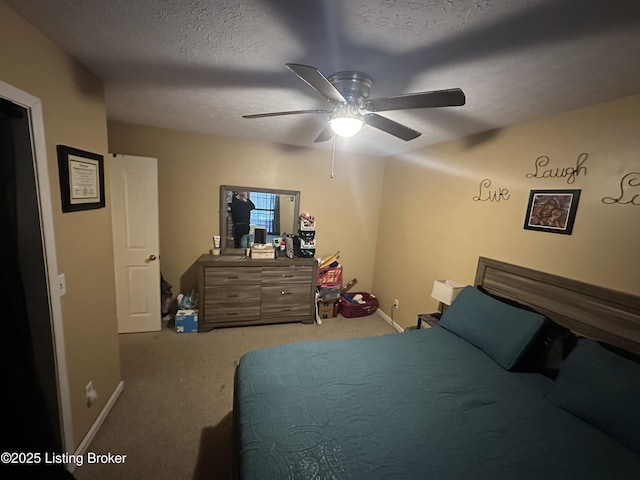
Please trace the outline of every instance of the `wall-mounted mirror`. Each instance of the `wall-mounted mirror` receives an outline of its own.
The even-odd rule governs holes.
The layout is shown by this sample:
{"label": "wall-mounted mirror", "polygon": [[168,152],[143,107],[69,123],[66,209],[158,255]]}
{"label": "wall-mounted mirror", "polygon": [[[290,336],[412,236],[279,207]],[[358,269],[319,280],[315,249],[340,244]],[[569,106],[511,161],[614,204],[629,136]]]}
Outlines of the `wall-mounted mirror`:
{"label": "wall-mounted mirror", "polygon": [[264,238],[266,242],[270,243],[272,239],[280,237],[286,233],[293,234],[297,231],[297,222],[299,217],[300,191],[263,188],[243,186],[220,185],[220,220],[221,254],[244,254],[244,249],[250,245],[256,238],[256,228],[258,232],[258,239]]}

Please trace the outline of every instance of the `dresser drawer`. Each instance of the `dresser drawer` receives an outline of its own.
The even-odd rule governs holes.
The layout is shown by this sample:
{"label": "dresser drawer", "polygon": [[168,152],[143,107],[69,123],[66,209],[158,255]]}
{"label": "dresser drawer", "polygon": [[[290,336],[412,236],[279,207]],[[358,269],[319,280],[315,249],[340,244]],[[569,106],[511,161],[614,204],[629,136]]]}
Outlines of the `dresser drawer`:
{"label": "dresser drawer", "polygon": [[251,302],[249,303],[235,303],[211,305],[206,305],[203,322],[206,324],[212,324],[226,322],[239,322],[251,320],[256,320],[260,318],[260,302]]}
{"label": "dresser drawer", "polygon": [[288,266],[286,267],[266,267],[262,269],[262,284],[265,286],[272,286],[296,283],[305,283],[307,284],[316,283],[312,277],[313,271],[313,266]]}
{"label": "dresser drawer", "polygon": [[222,303],[247,302],[255,302],[260,303],[261,289],[261,285],[238,285],[236,286],[211,286],[205,287],[205,303],[207,306]]}
{"label": "dresser drawer", "polygon": [[308,315],[310,310],[310,286],[302,284],[292,284],[280,286],[268,286],[262,287],[261,302],[261,315],[266,318]]}
{"label": "dresser drawer", "polygon": [[204,278],[205,288],[211,286],[228,286],[237,285],[260,284],[262,275],[260,269],[249,267],[234,267],[222,268],[206,267],[204,273]]}

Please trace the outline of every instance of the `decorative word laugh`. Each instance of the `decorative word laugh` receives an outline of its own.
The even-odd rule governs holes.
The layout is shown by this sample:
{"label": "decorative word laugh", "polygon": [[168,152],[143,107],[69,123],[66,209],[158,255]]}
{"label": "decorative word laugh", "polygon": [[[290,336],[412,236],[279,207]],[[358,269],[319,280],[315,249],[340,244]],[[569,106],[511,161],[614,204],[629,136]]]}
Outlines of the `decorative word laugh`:
{"label": "decorative word laugh", "polygon": [[541,156],[536,159],[534,163],[535,172],[526,173],[526,178],[566,178],[567,184],[573,184],[580,174],[587,175],[587,169],[584,165],[588,158],[588,153],[580,153],[577,158],[575,166],[550,168],[546,168],[550,162],[550,158],[547,156]]}

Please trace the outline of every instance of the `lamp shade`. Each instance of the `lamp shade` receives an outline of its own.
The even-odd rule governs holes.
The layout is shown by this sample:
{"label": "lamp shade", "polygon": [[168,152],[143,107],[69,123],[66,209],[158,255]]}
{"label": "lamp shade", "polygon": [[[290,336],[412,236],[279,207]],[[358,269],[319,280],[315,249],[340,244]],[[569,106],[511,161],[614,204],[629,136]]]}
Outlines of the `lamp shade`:
{"label": "lamp shade", "polygon": [[435,280],[433,286],[431,297],[446,305],[451,305],[451,304],[466,285],[450,280]]}
{"label": "lamp shade", "polygon": [[362,120],[356,117],[347,116],[343,117],[337,117],[330,120],[330,125],[332,130],[338,135],[344,137],[349,137],[353,136],[358,133],[361,129],[363,125]]}

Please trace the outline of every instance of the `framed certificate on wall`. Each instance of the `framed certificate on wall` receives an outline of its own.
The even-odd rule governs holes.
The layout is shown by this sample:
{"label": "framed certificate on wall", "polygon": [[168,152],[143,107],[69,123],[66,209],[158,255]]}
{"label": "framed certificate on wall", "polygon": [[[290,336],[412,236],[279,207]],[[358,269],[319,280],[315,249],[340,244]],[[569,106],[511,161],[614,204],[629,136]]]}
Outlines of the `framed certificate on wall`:
{"label": "framed certificate on wall", "polygon": [[103,208],[105,207],[104,177],[104,167],[103,156],[64,145],[57,145],[57,151],[61,193],[62,211],[67,212]]}

